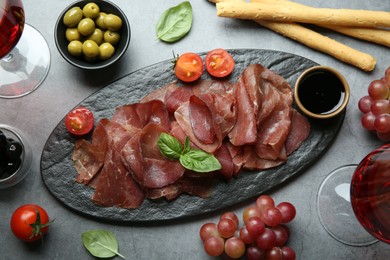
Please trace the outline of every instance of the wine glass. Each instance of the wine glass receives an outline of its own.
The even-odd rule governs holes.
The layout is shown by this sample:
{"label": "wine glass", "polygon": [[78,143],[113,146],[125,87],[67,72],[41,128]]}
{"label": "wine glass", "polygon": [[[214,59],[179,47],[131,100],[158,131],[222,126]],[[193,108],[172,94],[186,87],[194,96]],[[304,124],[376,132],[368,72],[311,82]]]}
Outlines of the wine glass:
{"label": "wine glass", "polygon": [[48,72],[50,65],[50,52],[47,43],[41,34],[33,27],[25,23],[25,18],[23,6],[21,0],[0,0],[0,92],[0,98],[14,98],[23,96],[28,94],[35,90],[44,80]]}
{"label": "wine glass", "polygon": [[321,224],[330,235],[337,240],[347,245],[356,246],[366,246],[379,241],[379,240],[390,244],[390,144],[385,144],[366,155],[360,163],[341,166],[330,173],[324,180],[320,186],[317,198],[317,209]]}

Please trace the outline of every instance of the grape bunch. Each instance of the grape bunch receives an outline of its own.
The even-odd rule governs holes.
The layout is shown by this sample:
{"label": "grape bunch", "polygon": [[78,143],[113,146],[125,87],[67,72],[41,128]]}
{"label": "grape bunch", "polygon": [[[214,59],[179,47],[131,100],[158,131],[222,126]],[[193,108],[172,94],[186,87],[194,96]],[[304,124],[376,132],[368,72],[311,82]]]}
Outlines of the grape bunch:
{"label": "grape bunch", "polygon": [[385,76],[380,79],[376,79],[371,82],[368,87],[368,95],[364,96],[359,100],[358,105],[359,109],[363,114],[361,121],[363,127],[368,130],[373,132],[377,135],[380,140],[386,141],[390,141],[390,67],[385,70]]}
{"label": "grape bunch", "polygon": [[21,164],[22,145],[17,141],[11,138],[7,138],[0,129],[0,180],[8,177],[18,170]]}
{"label": "grape bunch", "polygon": [[226,212],[221,215],[217,223],[210,222],[203,224],[200,230],[200,237],[203,242],[204,249],[207,254],[211,256],[219,256],[223,255],[230,259],[237,259],[245,256],[249,260],[262,260],[270,259],[293,260],[296,256],[295,251],[290,247],[286,245],[290,232],[286,224],[290,222],[295,218],[296,210],[294,206],[288,202],[282,202],[275,206],[275,203],[272,197],[267,195],[261,195],[257,199],[255,204],[244,209],[242,216],[243,225],[240,225],[238,216],[233,212]]}

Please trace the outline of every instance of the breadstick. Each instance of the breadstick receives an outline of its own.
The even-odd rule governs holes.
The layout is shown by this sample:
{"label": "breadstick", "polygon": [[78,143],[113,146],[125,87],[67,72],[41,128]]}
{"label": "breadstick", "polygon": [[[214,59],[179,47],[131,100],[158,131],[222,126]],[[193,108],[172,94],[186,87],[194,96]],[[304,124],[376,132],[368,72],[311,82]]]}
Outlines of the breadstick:
{"label": "breadstick", "polygon": [[279,21],[286,22],[297,22],[319,24],[358,27],[390,27],[390,13],[381,11],[358,10],[348,9],[317,8],[305,6],[298,6],[292,5],[288,6],[273,4],[254,2],[250,3],[235,1],[229,1],[227,2],[220,2],[216,4],[218,16],[234,18],[257,20]]}
{"label": "breadstick", "polygon": [[[319,25],[319,26],[330,29],[349,36],[363,40],[379,44],[390,47],[390,31],[381,29],[371,28],[344,27],[342,26],[323,25]],[[282,4],[285,6],[289,6],[293,5],[299,7],[305,6],[291,1],[285,0],[251,0],[251,2],[265,3],[274,4]],[[225,0],[219,0],[222,1],[227,1]]]}

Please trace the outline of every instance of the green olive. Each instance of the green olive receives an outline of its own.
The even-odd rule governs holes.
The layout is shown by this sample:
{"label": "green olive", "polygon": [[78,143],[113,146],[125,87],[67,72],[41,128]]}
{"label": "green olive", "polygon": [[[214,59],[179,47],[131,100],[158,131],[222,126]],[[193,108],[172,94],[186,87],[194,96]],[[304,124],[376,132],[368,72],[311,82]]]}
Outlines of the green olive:
{"label": "green olive", "polygon": [[68,45],[68,52],[73,56],[81,56],[83,53],[83,43],[77,40],[72,40]]}
{"label": "green olive", "polygon": [[78,23],[78,27],[77,28],[81,35],[82,34],[83,36],[87,36],[89,35],[93,32],[95,28],[95,24],[93,20],[90,18],[84,18]]}
{"label": "green olive", "polygon": [[106,42],[106,43],[101,44],[99,47],[100,55],[99,53],[99,58],[103,60],[104,60],[108,59],[112,57],[115,51],[115,49],[111,44]]}
{"label": "green olive", "polygon": [[93,40],[94,41],[99,45],[101,45],[103,42],[103,37],[104,39],[103,32],[101,29],[97,28],[95,28],[95,29],[92,33],[88,38],[89,40]]}
{"label": "green olive", "polygon": [[82,50],[85,57],[90,58],[95,58],[99,56],[99,47],[96,42],[95,42],[91,40],[87,40],[83,42]]}
{"label": "green olive", "polygon": [[63,20],[64,25],[65,25],[68,27],[73,27],[77,26],[77,25],[83,17],[83,13],[80,7],[74,7],[70,9],[65,13]]}
{"label": "green olive", "polygon": [[66,39],[70,42],[74,40],[80,40],[81,38],[80,34],[77,28],[67,28],[66,31]]}
{"label": "green olive", "polygon": [[122,21],[120,17],[116,15],[112,14],[107,14],[104,18],[104,23],[106,26],[108,30],[113,31],[117,31],[121,28],[122,24]]}
{"label": "green olive", "polygon": [[120,39],[120,34],[117,32],[113,32],[109,30],[108,30],[104,32],[104,41],[113,44],[111,45],[116,45]]}
{"label": "green olive", "polygon": [[94,19],[97,17],[98,17],[100,11],[99,7],[96,3],[92,3],[92,2],[85,5],[82,10],[85,17],[89,18]]}
{"label": "green olive", "polygon": [[95,20],[95,22],[96,26],[102,30],[106,30],[107,28],[104,23],[104,18],[107,14],[104,12],[100,12],[98,16]]}

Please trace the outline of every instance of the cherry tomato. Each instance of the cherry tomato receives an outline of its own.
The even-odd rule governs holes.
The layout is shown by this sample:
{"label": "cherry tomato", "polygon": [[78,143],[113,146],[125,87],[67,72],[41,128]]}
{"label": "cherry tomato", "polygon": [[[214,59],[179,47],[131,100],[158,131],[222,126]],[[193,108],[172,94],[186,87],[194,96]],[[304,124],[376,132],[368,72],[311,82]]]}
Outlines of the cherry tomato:
{"label": "cherry tomato", "polygon": [[197,54],[190,52],[180,55],[179,57],[176,61],[175,66],[175,74],[177,78],[185,82],[192,82],[200,78],[203,72],[203,62],[200,56]]}
{"label": "cherry tomato", "polygon": [[220,78],[221,77],[225,77],[230,74],[233,70],[235,65],[235,62],[233,58],[226,50],[219,48],[211,51],[206,55],[205,62],[206,69],[210,75]]}
{"label": "cherry tomato", "polygon": [[83,135],[89,133],[92,129],[94,125],[94,117],[92,112],[88,109],[84,107],[81,106],[73,110],[66,115],[65,122],[66,127],[69,132],[76,135]]}
{"label": "cherry tomato", "polygon": [[27,242],[32,242],[42,238],[44,234],[46,234],[51,223],[49,220],[49,217],[46,211],[41,207],[37,205],[33,204],[26,204],[16,209],[13,214],[11,218],[10,225],[12,231],[15,236],[20,239]]}

